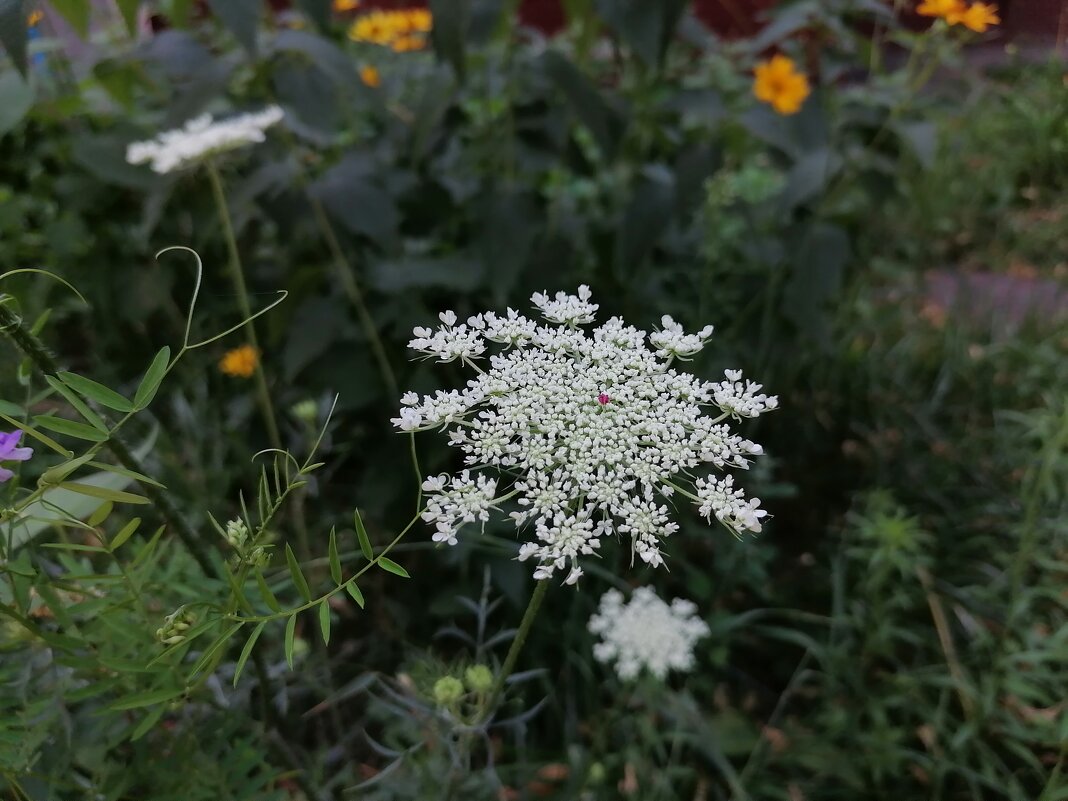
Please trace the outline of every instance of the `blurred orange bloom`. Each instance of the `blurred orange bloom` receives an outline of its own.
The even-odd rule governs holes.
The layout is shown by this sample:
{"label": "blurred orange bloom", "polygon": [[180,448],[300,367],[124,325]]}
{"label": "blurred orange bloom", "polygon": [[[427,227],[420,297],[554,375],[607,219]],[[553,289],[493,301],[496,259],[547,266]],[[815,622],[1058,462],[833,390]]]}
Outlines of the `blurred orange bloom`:
{"label": "blurred orange bloom", "polygon": [[355,10],[360,6],[360,0],[333,0],[332,9],[337,13],[343,13]]}
{"label": "blurred orange bloom", "polygon": [[974,32],[983,33],[990,27],[1000,23],[1000,19],[997,14],[998,9],[996,5],[980,2],[976,2],[963,11],[957,12],[947,17],[947,21],[951,24],[960,23]]}
{"label": "blurred orange bloom", "polygon": [[246,344],[225,353],[218,365],[221,372],[229,376],[241,378],[247,378],[253,375],[259,362],[259,355],[257,350],[251,346]]}
{"label": "blurred orange bloom", "polygon": [[367,65],[360,68],[359,74],[362,82],[368,87],[375,88],[379,86],[381,82],[381,77],[378,69],[373,66]]}
{"label": "blurred orange bloom", "polygon": [[950,16],[964,12],[966,8],[963,0],[923,0],[915,11],[920,15],[934,17],[941,17],[945,18],[952,23]]}
{"label": "blurred orange bloom", "polygon": [[759,63],[755,68],[755,77],[753,92],[757,99],[770,104],[780,114],[787,115],[797,113],[811,91],[807,75],[797,70],[795,63],[788,56],[776,55],[770,60]]}

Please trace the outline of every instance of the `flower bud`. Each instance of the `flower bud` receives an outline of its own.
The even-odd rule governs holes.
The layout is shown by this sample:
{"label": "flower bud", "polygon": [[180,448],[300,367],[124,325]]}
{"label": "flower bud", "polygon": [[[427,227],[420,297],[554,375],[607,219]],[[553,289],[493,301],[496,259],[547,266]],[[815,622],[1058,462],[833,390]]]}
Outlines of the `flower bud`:
{"label": "flower bud", "polygon": [[439,679],[435,684],[433,688],[433,694],[435,702],[440,706],[447,706],[451,705],[457,701],[463,696],[464,692],[463,684],[456,678],[450,676],[446,676]]}
{"label": "flower bud", "polygon": [[225,536],[226,541],[235,549],[241,550],[248,537],[248,529],[244,522],[240,519],[235,519],[228,522],[226,527]]}
{"label": "flower bud", "polygon": [[494,679],[492,671],[486,666],[481,664],[477,664],[467,668],[464,675],[464,679],[467,686],[471,691],[478,693],[486,693],[492,688]]}

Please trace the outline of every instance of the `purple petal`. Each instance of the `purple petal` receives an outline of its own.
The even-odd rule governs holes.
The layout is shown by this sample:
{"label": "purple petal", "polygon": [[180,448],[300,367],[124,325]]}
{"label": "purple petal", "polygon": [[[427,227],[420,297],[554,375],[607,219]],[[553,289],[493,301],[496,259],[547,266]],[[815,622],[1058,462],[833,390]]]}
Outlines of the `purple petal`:
{"label": "purple petal", "polygon": [[27,447],[21,448],[13,448],[5,458],[11,461],[25,461],[30,459],[34,453],[33,448]]}
{"label": "purple petal", "polygon": [[0,483],[4,483],[10,479],[14,476],[13,472],[2,467],[0,467]]}
{"label": "purple petal", "polygon": [[21,438],[22,434],[22,430],[17,430],[9,433],[5,432],[0,432],[0,459],[6,458],[7,453],[17,445]]}

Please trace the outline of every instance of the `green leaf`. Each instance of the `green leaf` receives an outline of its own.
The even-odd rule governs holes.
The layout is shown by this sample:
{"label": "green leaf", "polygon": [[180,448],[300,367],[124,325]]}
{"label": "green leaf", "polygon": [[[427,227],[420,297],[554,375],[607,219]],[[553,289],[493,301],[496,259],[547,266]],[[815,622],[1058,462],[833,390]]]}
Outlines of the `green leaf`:
{"label": "green leaf", "polygon": [[297,5],[315,24],[320,30],[328,30],[330,25],[332,5],[331,0],[297,0]]}
{"label": "green leaf", "polygon": [[236,664],[233,680],[233,687],[237,686],[240,676],[248,659],[251,654],[256,642],[266,625],[266,621],[262,621],[257,624],[248,638],[243,648]]}
{"label": "green leaf", "polygon": [[687,4],[687,0],[658,0],[654,3],[647,0],[597,0],[597,8],[602,17],[608,24],[647,65],[654,66],[659,65],[673,37],[681,15]]}
{"label": "green leaf", "polygon": [[153,399],[166,372],[170,359],[170,348],[165,345],[156,355],[151,363],[135,393],[134,405],[140,409],[147,407]]}
{"label": "green leaf", "polygon": [[108,434],[92,426],[49,415],[34,416],[34,424],[57,433],[93,442],[105,442],[108,438]]}
{"label": "green leaf", "polygon": [[114,502],[133,504],[148,504],[149,500],[142,496],[123,491],[81,482],[63,482],[59,487],[79,494]]}
{"label": "green leaf", "polygon": [[607,158],[613,158],[621,141],[625,122],[623,116],[607,102],[602,94],[581,71],[562,54],[554,50],[548,50],[542,58],[544,70],[564,95],[572,111],[590,132]]}
{"label": "green leaf", "polygon": [[292,549],[288,543],[285,545],[285,551],[288,567],[294,583],[299,591],[306,601],[310,602],[312,598],[307,582],[301,571],[299,564]]}
{"label": "green leaf", "polygon": [[262,598],[268,607],[274,612],[280,612],[281,608],[275,596],[267,584],[261,572],[257,570],[255,576],[259,591]]}
{"label": "green leaf", "polygon": [[185,691],[185,687],[167,687],[135,694],[119,699],[110,705],[109,709],[116,711],[135,709],[162,703],[182,695]]}
{"label": "green leaf", "polygon": [[130,735],[130,741],[137,741],[151,730],[160,719],[166,710],[166,706],[160,705],[146,715]]}
{"label": "green leaf", "polygon": [[134,405],[122,395],[95,381],[70,372],[61,372],[57,375],[66,385],[85,397],[107,407],[123,413],[133,411]]}
{"label": "green leaf", "polygon": [[65,448],[49,437],[20,421],[15,419],[0,411],[0,418],[15,428],[23,431],[28,435],[36,439],[65,458],[69,459],[73,457],[73,452]]}
{"label": "green leaf", "polygon": [[0,74],[0,138],[4,135],[15,128],[32,108],[35,98],[35,90],[33,84],[19,76],[18,72],[6,71]]}
{"label": "green leaf", "polygon": [[113,502],[107,501],[92,513],[86,521],[88,525],[94,527],[98,526],[105,521],[110,514],[113,508]]}
{"label": "green leaf", "polygon": [[438,56],[450,65],[462,82],[465,72],[465,45],[469,25],[471,0],[429,0],[428,5],[433,17],[433,25],[431,33],[431,41]]}
{"label": "green leaf", "polygon": [[340,585],[342,582],[342,570],[338,553],[336,539],[336,530],[332,528],[330,534],[328,549],[331,576],[336,584]]}
{"label": "green leaf", "polygon": [[69,403],[88,423],[102,432],[107,433],[109,429],[101,417],[88,406],[75,392],[56,377],[51,375],[45,375],[45,381]]}
{"label": "green leaf", "polygon": [[284,640],[284,650],[287,663],[290,670],[293,668],[295,629],[297,615],[293,614],[287,621]]}
{"label": "green leaf", "polygon": [[22,0],[0,0],[0,43],[7,52],[19,74],[26,78],[27,25],[26,24],[27,10]]}
{"label": "green leaf", "polygon": [[189,675],[192,677],[204,670],[212,671],[214,668],[213,662],[217,653],[226,645],[236,632],[242,628],[243,623],[235,623],[215,640],[202,654],[191,670]]}
{"label": "green leaf", "polygon": [[129,33],[134,36],[137,32],[137,17],[140,4],[140,0],[115,0]]}
{"label": "green leaf", "polygon": [[263,0],[208,0],[208,4],[212,11],[245,49],[254,55],[257,49],[256,44],[257,32],[263,7]]}
{"label": "green leaf", "polygon": [[124,468],[119,466],[97,461],[89,461],[89,465],[100,469],[106,472],[111,473],[131,479],[140,483],[147,484],[160,488],[165,488],[165,485],[141,473]]}
{"label": "green leaf", "polygon": [[84,40],[89,32],[90,15],[93,4],[82,0],[51,0],[51,4],[76,32]]}
{"label": "green leaf", "polygon": [[383,185],[379,178],[376,165],[368,159],[356,153],[345,157],[329,169],[309,187],[309,191],[343,227],[352,233],[371,238],[383,249],[389,249],[396,241],[401,218],[393,196]]}
{"label": "green leaf", "polygon": [[358,509],[354,509],[354,521],[361,551],[365,557],[369,561],[373,559],[373,550],[365,527]]}
{"label": "green leaf", "polygon": [[112,538],[109,545],[112,552],[116,551],[120,547],[136,532],[141,523],[141,518],[133,518]]}
{"label": "green leaf", "polygon": [[92,460],[94,454],[90,452],[74,459],[69,460],[46,470],[39,479],[38,485],[42,487],[52,485],[57,485],[80,467]]}
{"label": "green leaf", "polygon": [[365,599],[363,594],[355,582],[350,582],[345,585],[345,588],[348,593],[361,609],[365,608]]}
{"label": "green leaf", "polygon": [[406,570],[398,564],[384,556],[378,558],[378,566],[387,571],[403,578],[410,578],[410,576]]}
{"label": "green leaf", "polygon": [[328,601],[325,598],[319,605],[318,615],[319,619],[320,630],[323,638],[324,644],[329,644],[331,621]]}

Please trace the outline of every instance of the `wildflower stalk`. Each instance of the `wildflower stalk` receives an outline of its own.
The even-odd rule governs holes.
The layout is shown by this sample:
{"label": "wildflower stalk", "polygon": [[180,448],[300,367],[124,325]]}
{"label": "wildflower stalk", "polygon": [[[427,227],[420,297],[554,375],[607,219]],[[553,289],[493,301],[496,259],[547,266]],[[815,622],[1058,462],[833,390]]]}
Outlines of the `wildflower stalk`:
{"label": "wildflower stalk", "polygon": [[487,713],[492,714],[498,704],[506,681],[513,671],[521,651],[525,643],[549,586],[549,580],[542,580],[537,582],[518,629],[508,651],[486,703]]}
{"label": "wildflower stalk", "polygon": [[344,254],[334,229],[319,200],[309,194],[310,203],[318,225],[330,251],[341,286],[356,311],[365,334],[369,342],[380,372],[388,390],[394,399],[400,394],[396,379],[377,328],[366,304],[352,266]]}
{"label": "wildflower stalk", "polygon": [[[220,174],[215,164],[209,160],[205,164],[225,237],[230,261],[230,274],[240,311],[246,321],[244,326],[248,343],[259,355],[260,351],[244,276],[242,264]],[[276,449],[282,450],[281,439],[261,360],[257,358],[254,370],[258,403],[268,431],[268,437],[272,447]]]}
{"label": "wildflower stalk", "polygon": [[[218,577],[219,573],[215,564],[209,559],[197,533],[162,489],[150,483],[143,483],[142,489],[161,516],[175,531],[180,539],[207,576]],[[35,366],[42,374],[56,376],[59,370],[58,365],[44,344],[23,326],[20,318],[5,305],[0,304],[0,329]],[[117,432],[113,432],[105,444],[124,468],[143,475],[146,470],[129,446]],[[87,401],[110,428],[107,414],[91,401]]]}

